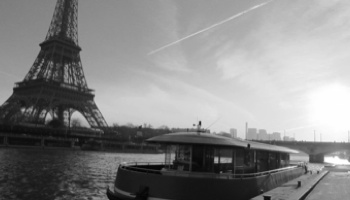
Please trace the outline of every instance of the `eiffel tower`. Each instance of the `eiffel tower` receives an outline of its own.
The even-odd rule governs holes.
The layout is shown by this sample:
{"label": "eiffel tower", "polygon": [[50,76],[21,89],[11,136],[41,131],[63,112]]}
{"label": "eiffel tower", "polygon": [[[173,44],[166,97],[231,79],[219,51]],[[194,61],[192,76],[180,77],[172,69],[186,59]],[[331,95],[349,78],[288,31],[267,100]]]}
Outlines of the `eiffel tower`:
{"label": "eiffel tower", "polygon": [[56,6],[48,32],[44,41],[40,45],[41,49],[34,63],[22,82],[17,82],[13,89],[13,93],[5,103],[0,108],[0,121],[4,124],[17,124],[21,123],[38,124],[45,124],[48,115],[62,126],[69,126],[72,114],[76,111],[81,113],[85,118],[91,127],[104,128],[108,126],[100,111],[94,101],[94,90],[88,88],[84,74],[79,53],[81,49],[78,44],[78,0],[57,0]]}

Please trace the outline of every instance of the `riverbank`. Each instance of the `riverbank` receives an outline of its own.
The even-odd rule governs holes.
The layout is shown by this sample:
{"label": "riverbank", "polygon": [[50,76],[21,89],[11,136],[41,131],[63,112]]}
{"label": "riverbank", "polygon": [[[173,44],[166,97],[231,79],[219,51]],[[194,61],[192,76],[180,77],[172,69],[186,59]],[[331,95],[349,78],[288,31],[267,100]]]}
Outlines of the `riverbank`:
{"label": "riverbank", "polygon": [[45,151],[46,150],[51,150],[70,151],[77,151],[96,152],[115,153],[135,154],[161,154],[164,152],[160,150],[157,151],[155,150],[150,150],[130,149],[123,149],[125,150],[117,149],[102,149],[104,150],[98,149],[82,149],[82,148],[78,146],[72,147],[48,147],[34,146],[14,145],[0,145],[0,149],[26,149],[41,150]]}
{"label": "riverbank", "polygon": [[111,152],[122,153],[161,153],[163,152],[158,145],[148,144],[143,143],[137,144],[128,142],[128,143],[108,141],[96,141],[91,139],[86,142],[79,141],[78,139],[66,138],[54,137],[50,136],[46,137],[42,136],[35,136],[23,134],[19,135],[3,134],[0,133],[0,148],[18,148],[41,149],[59,149],[74,150],[97,151]]}
{"label": "riverbank", "polygon": [[310,163],[308,165],[309,172],[279,187],[255,197],[251,200],[308,200],[331,199],[335,199],[340,200],[347,199],[350,195],[350,190],[348,190],[348,186],[350,183],[350,165],[337,165],[325,163],[324,164]]}
{"label": "riverbank", "polygon": [[305,174],[274,189],[255,197],[251,200],[266,200],[264,199],[273,200],[296,200],[303,199],[322,178],[329,172],[325,171],[324,171],[320,173],[309,173]]}
{"label": "riverbank", "polygon": [[340,200],[349,199],[350,195],[349,184],[350,186],[350,175],[348,171],[346,172],[342,172],[341,170],[345,169],[341,169],[339,170],[341,171],[331,171],[321,182],[317,184],[310,194],[307,196],[306,200],[310,200],[329,199],[335,199]]}

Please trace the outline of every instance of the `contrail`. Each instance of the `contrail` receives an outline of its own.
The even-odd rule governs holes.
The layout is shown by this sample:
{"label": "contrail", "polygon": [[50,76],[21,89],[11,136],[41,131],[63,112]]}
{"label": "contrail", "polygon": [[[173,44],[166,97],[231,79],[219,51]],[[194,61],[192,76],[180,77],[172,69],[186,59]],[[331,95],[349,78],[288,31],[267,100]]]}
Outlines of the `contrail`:
{"label": "contrail", "polygon": [[191,34],[173,42],[159,48],[152,51],[147,54],[150,55],[151,55],[156,53],[166,48],[181,42],[182,41],[197,35],[201,33],[209,30],[225,23],[239,17],[256,9],[266,5],[275,0],[271,0],[266,2],[265,2],[252,7],[246,10],[232,16],[224,20],[217,23],[206,28]]}

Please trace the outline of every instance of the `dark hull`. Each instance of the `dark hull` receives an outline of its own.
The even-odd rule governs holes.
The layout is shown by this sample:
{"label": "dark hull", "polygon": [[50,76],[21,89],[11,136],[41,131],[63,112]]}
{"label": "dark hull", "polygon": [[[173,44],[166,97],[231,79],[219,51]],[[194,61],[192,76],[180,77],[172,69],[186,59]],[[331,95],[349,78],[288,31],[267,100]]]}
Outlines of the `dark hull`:
{"label": "dark hull", "polygon": [[108,188],[107,187],[107,191],[106,193],[109,200],[124,200],[128,199],[126,200],[132,199],[127,197],[128,196],[123,196],[119,194],[119,195],[113,192]]}
{"label": "dark hull", "polygon": [[117,197],[114,193],[115,192],[112,192],[108,187],[106,192],[108,199],[113,200],[121,200],[121,199]]}
{"label": "dark hull", "polygon": [[[217,199],[224,200],[232,200],[239,199],[246,200],[279,186],[299,176],[304,172],[302,168],[296,168],[269,174],[258,176],[242,178],[233,178],[222,176],[213,175],[212,177],[204,176],[199,175],[195,177],[192,175],[189,176],[185,174],[181,175],[177,174],[178,175],[139,172],[120,167],[118,171],[115,185],[114,192],[110,191],[110,194],[114,194],[108,199],[113,200],[117,199],[119,200],[142,199],[151,199],[155,198],[158,200],[191,200],[195,199],[206,200],[213,200]],[[138,194],[144,194],[147,188],[147,198],[140,198],[143,196]]]}
{"label": "dark hull", "polygon": [[131,196],[124,195],[120,193],[111,191],[108,187],[107,189],[107,196],[109,200],[147,200],[148,198],[148,193],[147,195],[141,194],[135,194],[135,196],[129,197]]}

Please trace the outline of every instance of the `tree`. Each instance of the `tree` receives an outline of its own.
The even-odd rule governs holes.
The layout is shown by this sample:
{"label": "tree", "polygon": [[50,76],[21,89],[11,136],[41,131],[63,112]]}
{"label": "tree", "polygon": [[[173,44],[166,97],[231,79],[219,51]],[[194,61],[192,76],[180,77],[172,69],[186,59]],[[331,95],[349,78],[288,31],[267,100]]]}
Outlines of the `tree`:
{"label": "tree", "polygon": [[75,118],[71,120],[71,127],[81,127],[81,123],[80,119]]}
{"label": "tree", "polygon": [[169,130],[169,127],[165,125],[163,125],[158,128],[158,129]]}
{"label": "tree", "polygon": [[129,124],[128,122],[125,126],[130,128],[134,128],[136,126],[134,125],[133,124],[129,122]]}

